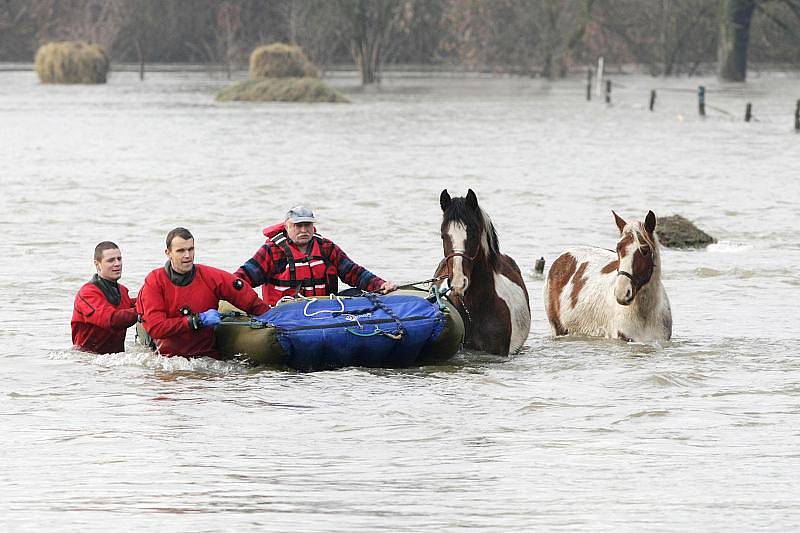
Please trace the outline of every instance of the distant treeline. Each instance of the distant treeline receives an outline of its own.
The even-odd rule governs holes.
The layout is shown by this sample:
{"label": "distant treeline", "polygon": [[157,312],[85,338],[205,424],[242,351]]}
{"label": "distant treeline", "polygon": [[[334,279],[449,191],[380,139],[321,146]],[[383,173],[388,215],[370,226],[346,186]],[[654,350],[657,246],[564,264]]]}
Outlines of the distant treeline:
{"label": "distant treeline", "polygon": [[221,64],[233,69],[245,65],[249,52],[260,43],[289,42],[301,45],[318,66],[352,63],[360,70],[364,84],[378,80],[381,64],[417,64],[556,77],[605,57],[606,65],[638,63],[654,75],[692,74],[707,69],[727,53],[742,54],[752,62],[800,66],[800,0],[0,0],[0,61],[31,61],[39,45],[56,40],[81,40],[102,45],[114,62],[161,63],[187,62]]}

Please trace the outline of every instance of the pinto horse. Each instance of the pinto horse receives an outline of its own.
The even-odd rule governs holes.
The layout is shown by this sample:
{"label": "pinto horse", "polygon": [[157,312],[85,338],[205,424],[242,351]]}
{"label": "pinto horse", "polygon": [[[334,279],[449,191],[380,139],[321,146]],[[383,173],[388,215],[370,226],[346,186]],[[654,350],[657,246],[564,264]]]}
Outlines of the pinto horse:
{"label": "pinto horse", "polygon": [[649,210],[644,223],[637,221],[628,224],[612,210],[620,235],[615,251],[592,247],[577,247],[567,250],[551,265],[543,291],[545,309],[554,335],[570,334],[616,338],[628,341],[670,340],[672,328],[670,304],[661,281],[661,268],[660,248],[655,230],[657,217]]}
{"label": "pinto horse", "polygon": [[448,279],[453,302],[465,320],[465,346],[494,354],[505,355],[517,352],[523,345],[529,333],[531,317],[528,295],[520,269],[512,258],[499,252],[497,233],[489,217],[479,206],[475,193],[470,189],[465,197],[451,198],[446,189],[441,192],[440,203],[443,213],[441,228],[444,256],[437,269],[435,276]]}

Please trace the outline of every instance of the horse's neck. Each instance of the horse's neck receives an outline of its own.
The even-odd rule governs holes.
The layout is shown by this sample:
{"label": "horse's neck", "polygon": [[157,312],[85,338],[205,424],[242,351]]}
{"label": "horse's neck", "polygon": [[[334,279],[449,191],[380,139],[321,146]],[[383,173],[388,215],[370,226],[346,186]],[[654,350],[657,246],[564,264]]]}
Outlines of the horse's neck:
{"label": "horse's neck", "polygon": [[661,280],[660,270],[656,268],[647,284],[644,285],[638,292],[637,296],[628,308],[631,313],[640,316],[647,316],[656,311],[661,307],[661,300],[664,292]]}
{"label": "horse's neck", "polygon": [[494,271],[488,262],[474,263],[469,286],[464,297],[468,301],[485,301],[486,298],[494,293]]}

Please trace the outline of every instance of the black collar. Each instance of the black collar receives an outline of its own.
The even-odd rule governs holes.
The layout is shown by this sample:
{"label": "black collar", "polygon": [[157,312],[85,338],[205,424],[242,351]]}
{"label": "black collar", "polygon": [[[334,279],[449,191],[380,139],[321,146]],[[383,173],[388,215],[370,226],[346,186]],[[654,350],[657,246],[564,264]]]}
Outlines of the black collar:
{"label": "black collar", "polygon": [[110,303],[115,306],[120,305],[121,297],[119,286],[116,281],[107,280],[101,277],[96,273],[91,280],[92,284],[99,288]]}
{"label": "black collar", "polygon": [[194,264],[192,268],[189,272],[182,274],[175,272],[171,265],[171,262],[168,260],[165,264],[165,271],[168,277],[173,284],[179,286],[186,286],[192,283],[195,276],[196,270]]}

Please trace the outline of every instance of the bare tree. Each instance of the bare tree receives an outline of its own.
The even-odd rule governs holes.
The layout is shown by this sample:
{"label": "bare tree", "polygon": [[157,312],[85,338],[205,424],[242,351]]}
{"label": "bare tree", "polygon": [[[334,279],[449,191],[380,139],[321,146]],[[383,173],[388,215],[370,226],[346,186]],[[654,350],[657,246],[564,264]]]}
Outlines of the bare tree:
{"label": "bare tree", "polygon": [[242,26],[241,13],[242,9],[240,4],[232,1],[225,1],[217,6],[216,23],[216,40],[219,55],[226,69],[227,79],[231,78],[232,65],[241,54],[241,47],[239,41],[239,33]]}
{"label": "bare tree", "polygon": [[112,50],[122,30],[129,11],[129,5],[123,0],[77,0],[67,3],[62,3],[55,0],[32,2],[37,18],[41,22],[38,36],[40,41],[57,40],[80,40],[101,45],[109,54]]}
{"label": "bare tree", "polygon": [[719,72],[719,77],[724,80],[731,81],[745,81],[746,77],[750,26],[755,5],[755,0],[722,0],[722,13],[720,23],[718,52]]}
{"label": "bare tree", "polygon": [[384,59],[383,53],[403,7],[401,0],[338,0],[342,36],[347,36],[350,43],[351,54],[361,74],[362,84],[366,85],[379,82],[380,68]]}
{"label": "bare tree", "polygon": [[338,50],[342,50],[342,39],[341,32],[336,23],[341,14],[338,4],[325,0],[288,0],[284,5],[282,10],[287,30],[287,37],[289,42],[301,46],[315,65],[324,70]]}

